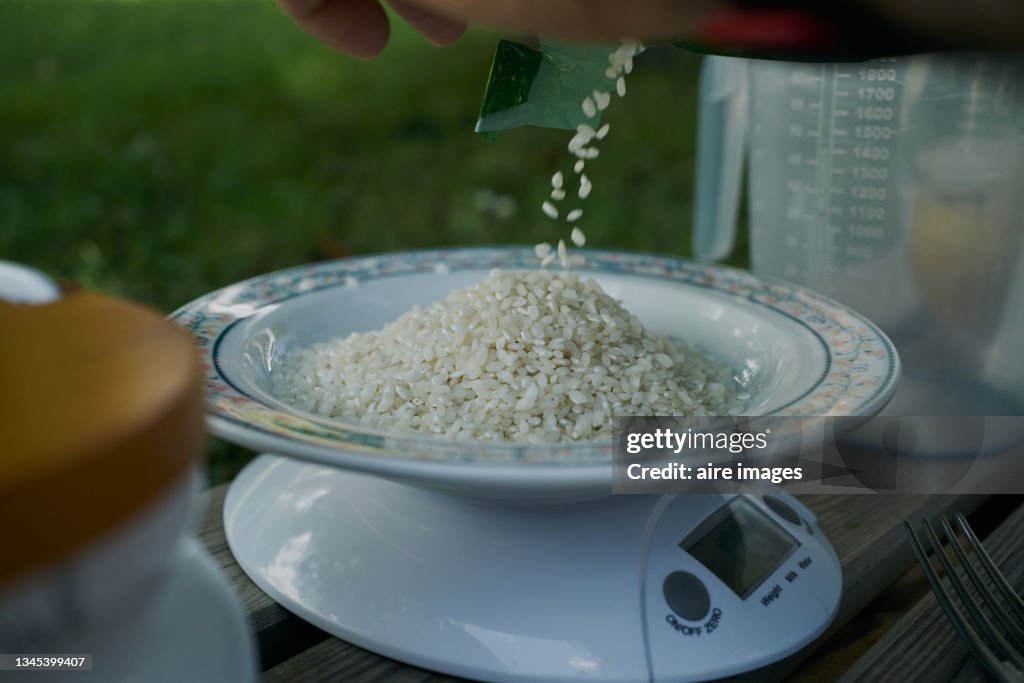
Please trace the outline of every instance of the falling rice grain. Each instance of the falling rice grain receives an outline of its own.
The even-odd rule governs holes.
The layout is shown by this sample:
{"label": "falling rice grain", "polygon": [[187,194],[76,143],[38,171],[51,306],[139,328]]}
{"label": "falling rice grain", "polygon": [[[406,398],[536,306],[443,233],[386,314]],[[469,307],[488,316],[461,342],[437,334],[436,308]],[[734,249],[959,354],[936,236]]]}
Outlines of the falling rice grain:
{"label": "falling rice grain", "polygon": [[581,174],[578,193],[579,198],[586,199],[592,190],[592,186],[591,182],[586,174]]}
{"label": "falling rice grain", "polygon": [[582,107],[583,112],[588,118],[592,118],[596,116],[597,110],[595,100],[588,96],[583,102]]}

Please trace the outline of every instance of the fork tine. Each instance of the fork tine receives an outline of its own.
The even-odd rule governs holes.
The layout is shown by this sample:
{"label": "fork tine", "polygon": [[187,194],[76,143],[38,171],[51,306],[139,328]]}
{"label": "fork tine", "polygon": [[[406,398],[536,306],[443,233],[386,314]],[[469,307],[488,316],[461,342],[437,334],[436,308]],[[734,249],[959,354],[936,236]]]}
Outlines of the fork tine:
{"label": "fork tine", "polygon": [[948,520],[945,516],[941,514],[939,521],[949,543],[975,588],[977,592],[982,598],[1001,625],[1004,631],[1013,641],[1016,647],[1014,654],[1019,649],[1024,649],[1024,632],[1019,628],[996,598],[992,591],[984,582],[965,553]]}
{"label": "fork tine", "polygon": [[925,518],[924,523],[925,533],[933,547],[934,551],[955,591],[981,633],[995,649],[996,656],[1005,661],[1012,661],[1018,668],[1024,668],[1024,659],[1022,659],[983,613],[953,567],[946,552],[942,547],[937,535],[930,521]]}
{"label": "fork tine", "polygon": [[1020,619],[1024,622],[1024,602],[997,568],[991,558],[978,539],[962,514],[957,512],[955,518],[959,526],[967,538],[972,549],[986,571],[989,577],[1000,591],[1004,598]]}
{"label": "fork tine", "polygon": [[904,528],[914,554],[940,606],[962,641],[973,655],[996,680],[1001,680],[1003,675],[1001,664],[981,639],[977,636],[959,611],[953,604],[949,594],[940,580],[927,556],[927,552],[923,546],[909,521],[904,521]]}

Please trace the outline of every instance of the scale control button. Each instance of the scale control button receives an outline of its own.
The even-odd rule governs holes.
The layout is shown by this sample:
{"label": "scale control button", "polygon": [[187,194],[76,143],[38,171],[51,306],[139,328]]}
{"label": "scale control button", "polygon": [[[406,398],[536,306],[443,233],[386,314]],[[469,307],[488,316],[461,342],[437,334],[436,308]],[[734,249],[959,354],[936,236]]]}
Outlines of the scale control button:
{"label": "scale control button", "polygon": [[775,496],[769,495],[765,495],[763,499],[766,505],[775,513],[790,523],[798,526],[802,526],[801,520],[796,511],[781,499]]}
{"label": "scale control button", "polygon": [[706,616],[710,608],[710,597],[707,589],[701,580],[691,573],[683,571],[675,571],[666,577],[663,584],[663,591],[665,599],[672,611],[684,619],[690,621],[697,621]]}

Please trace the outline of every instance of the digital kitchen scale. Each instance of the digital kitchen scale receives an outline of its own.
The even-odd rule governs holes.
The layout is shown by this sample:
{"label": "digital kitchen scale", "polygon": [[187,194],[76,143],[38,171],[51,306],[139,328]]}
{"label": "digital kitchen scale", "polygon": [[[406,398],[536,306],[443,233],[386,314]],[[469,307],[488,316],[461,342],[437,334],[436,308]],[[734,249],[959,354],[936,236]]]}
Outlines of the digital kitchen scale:
{"label": "digital kitchen scale", "polygon": [[[493,269],[536,269],[532,246],[456,248],[382,254],[301,266],[259,276],[200,297],[170,316],[193,336],[203,366],[208,426],[219,437],[266,455],[252,461],[231,485],[224,510],[227,539],[240,565],[261,588],[293,613],[347,641],[397,660],[458,676],[499,681],[690,681],[721,677],[757,668],[797,651],[827,629],[840,602],[841,566],[810,512],[791,496],[772,490],[758,495],[612,496],[613,439],[558,443],[480,442],[398,431],[390,433],[349,421],[322,418],[277,398],[273,374],[291,350],[384,326],[410,309],[444,299],[452,290],[478,282]],[[883,408],[898,384],[900,361],[890,341],[868,319],[808,291],[727,268],[655,255],[587,249],[585,265],[574,270],[595,280],[650,328],[706,349],[736,371],[752,416],[871,416]]]}
{"label": "digital kitchen scale", "polygon": [[777,490],[758,495],[622,495],[561,504],[497,503],[439,492],[279,456],[263,455],[248,465],[235,480],[225,501],[224,518],[228,542],[240,565],[256,584],[289,610],[335,636],[385,656],[425,668],[475,679],[510,681],[696,681],[722,677],[757,668],[799,650],[824,631],[836,613],[843,583],[837,556],[816,525],[815,516],[795,498]]}

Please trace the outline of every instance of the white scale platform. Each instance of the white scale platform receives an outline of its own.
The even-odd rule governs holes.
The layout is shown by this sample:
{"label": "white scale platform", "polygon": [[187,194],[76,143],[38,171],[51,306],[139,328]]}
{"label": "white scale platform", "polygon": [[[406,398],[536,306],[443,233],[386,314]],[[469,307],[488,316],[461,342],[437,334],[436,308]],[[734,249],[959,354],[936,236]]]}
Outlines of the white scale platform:
{"label": "white scale platform", "polygon": [[729,675],[763,666],[800,649],[825,630],[837,611],[842,587],[841,566],[812,513],[794,498],[776,490],[762,495],[613,496],[578,503],[517,505],[460,497],[278,456],[264,455],[253,462],[233,481],[223,514],[228,541],[243,570],[268,594],[298,616],[340,638],[390,658],[457,676],[500,681],[697,681]]}

